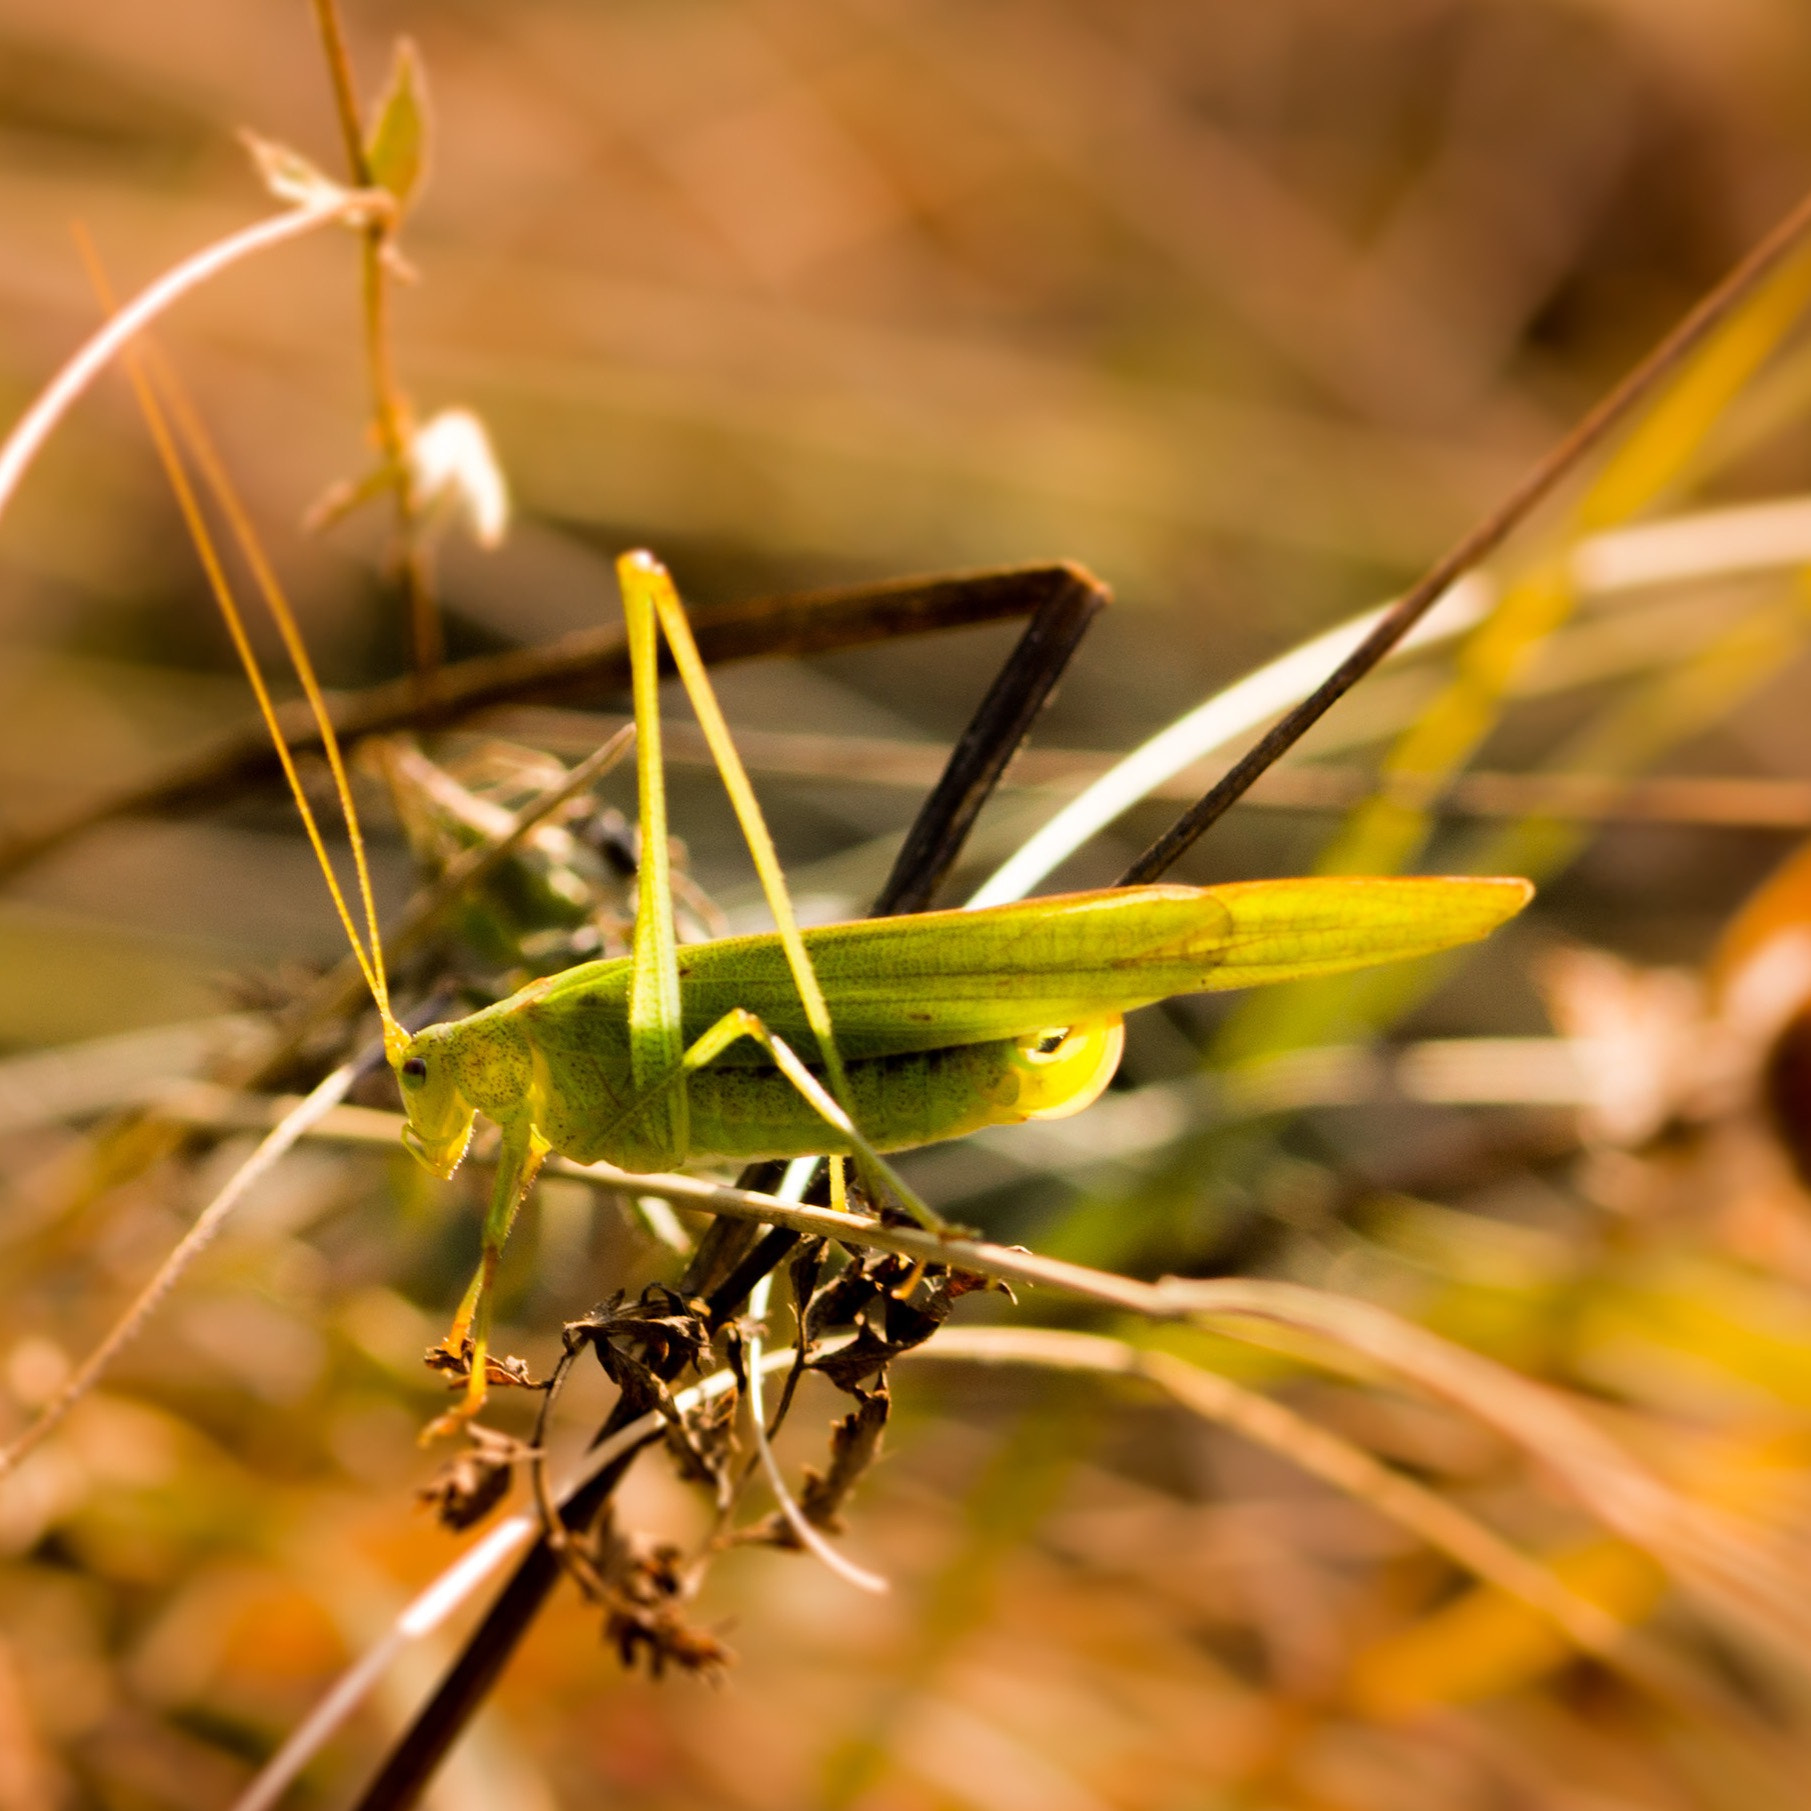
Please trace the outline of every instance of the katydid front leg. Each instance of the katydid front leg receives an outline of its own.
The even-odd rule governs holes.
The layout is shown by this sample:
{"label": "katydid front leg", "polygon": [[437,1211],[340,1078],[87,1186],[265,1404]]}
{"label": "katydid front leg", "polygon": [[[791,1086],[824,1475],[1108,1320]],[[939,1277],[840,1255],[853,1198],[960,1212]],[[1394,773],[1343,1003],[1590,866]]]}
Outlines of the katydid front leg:
{"label": "katydid front leg", "polygon": [[481,1410],[489,1394],[487,1372],[496,1274],[501,1254],[517,1214],[550,1147],[525,1116],[505,1124],[491,1203],[484,1224],[480,1264],[439,1350],[459,1361],[469,1351],[470,1368],[465,1393],[458,1405],[432,1422],[421,1435],[423,1443],[459,1430]]}

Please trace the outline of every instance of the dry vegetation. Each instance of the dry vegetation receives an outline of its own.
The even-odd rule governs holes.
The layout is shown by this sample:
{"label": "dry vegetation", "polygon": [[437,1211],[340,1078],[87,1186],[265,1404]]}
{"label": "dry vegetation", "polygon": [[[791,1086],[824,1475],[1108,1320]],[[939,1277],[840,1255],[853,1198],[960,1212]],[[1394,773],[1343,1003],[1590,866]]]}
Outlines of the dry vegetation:
{"label": "dry vegetation", "polygon": [[[1811,877],[1753,891],[1811,827],[1809,255],[1783,265],[1649,412],[1497,561],[1481,626],[1368,682],[1181,865],[1190,881],[1337,869],[1532,873],[1538,907],[1470,959],[1141,1014],[1119,1088],[1086,1117],[923,1153],[907,1172],[942,1209],[999,1241],[1131,1278],[1222,1279],[1201,1296],[971,1295],[893,1375],[884,1460],[822,1516],[891,1593],[867,1596],[779,1537],[758,1483],[719,1517],[716,1420],[641,1461],[563,1587],[429,1791],[441,1811],[568,1806],[1159,1811],[1789,1811],[1811,1766],[1811,1205],[1790,1148],[1810,1144]],[[1811,170],[1811,22],[1791,0],[1120,0],[513,0],[506,6],[354,1],[345,26],[367,96],[403,32],[419,44],[434,104],[433,177],[406,225],[389,342],[419,414],[465,405],[487,423],[517,508],[499,552],[433,525],[417,563],[459,661],[607,621],[617,550],[657,547],[699,614],[760,594],[1015,560],[1082,560],[1116,591],[945,895],[960,899],[1093,771],[1223,685],[1409,581],[1794,201]],[[422,1362],[473,1263],[483,1181],[435,1185],[355,1112],[277,1164],[119,1365],[0,1487],[0,1811],[229,1806],[326,1689],[469,1544],[415,1501],[440,1462],[414,1439],[445,1393]],[[352,1030],[269,1067],[269,1028],[344,948],[286,800],[260,782],[167,812],[116,812],[28,863],[17,838],[168,771],[247,719],[249,704],[125,386],[110,377],[60,430],[0,528],[0,1304],[0,1428],[15,1436],[105,1331],[269,1121],[246,1087],[312,1086]],[[0,380],[15,418],[98,316],[68,224],[81,220],[123,294],[270,207],[233,133],[247,125],[341,173],[345,154],[312,14],[300,0],[0,1]],[[309,507],[373,458],[358,241],[335,227],[247,263],[185,300],[161,331],[283,573],[329,686],[364,689],[408,669],[413,630],[387,507],[303,533]],[[1013,631],[1000,625],[719,672],[807,916],[859,915]],[[502,1344],[544,1374],[567,1323],[593,1318],[549,1433],[556,1474],[689,1322],[591,1311],[676,1277],[708,1216],[554,1176],[509,1249]],[[589,853],[549,845],[583,912],[493,888],[400,970],[414,997],[621,935],[623,828],[593,813]],[[624,697],[597,691],[461,724],[428,753],[509,810],[615,727]],[[472,1626],[472,1608],[397,1656],[285,1803],[350,1804]],[[435,771],[395,748],[360,765],[386,909],[473,839],[434,812]],[[681,738],[674,787],[695,933],[759,915],[722,795]],[[1104,884],[1225,758],[1138,807],[1060,868],[1061,882]],[[777,1446],[796,1488],[851,1400],[808,1376]],[[505,1391],[494,1424],[526,1437],[535,1403]],[[692,1565],[729,1522],[759,1538]],[[792,1337],[784,1270],[767,1332]]]}

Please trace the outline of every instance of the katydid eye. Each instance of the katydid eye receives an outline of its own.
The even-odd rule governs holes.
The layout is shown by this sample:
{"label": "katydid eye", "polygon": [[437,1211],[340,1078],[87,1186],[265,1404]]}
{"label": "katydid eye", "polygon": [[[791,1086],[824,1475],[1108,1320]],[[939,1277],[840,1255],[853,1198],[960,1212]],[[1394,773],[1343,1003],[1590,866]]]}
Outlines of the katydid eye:
{"label": "katydid eye", "polygon": [[411,1057],[401,1065],[400,1072],[405,1081],[416,1084],[423,1082],[427,1076],[427,1064],[422,1057]]}

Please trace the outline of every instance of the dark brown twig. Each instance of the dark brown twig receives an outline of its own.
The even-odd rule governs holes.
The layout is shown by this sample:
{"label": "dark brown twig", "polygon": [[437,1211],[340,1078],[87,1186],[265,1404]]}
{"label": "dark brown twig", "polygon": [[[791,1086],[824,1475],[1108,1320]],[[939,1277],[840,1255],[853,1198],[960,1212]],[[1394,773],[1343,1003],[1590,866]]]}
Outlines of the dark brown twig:
{"label": "dark brown twig", "polygon": [[1792,251],[1811,224],[1811,194],[1807,196],[1524,476],[1508,497],[1434,563],[1317,690],[1284,717],[1120,876],[1117,885],[1138,885],[1157,879],[1344,695],[1388,654],[1457,579],[1493,552],[1622,421],[1715,330]]}
{"label": "dark brown twig", "polygon": [[953,865],[977,817],[1046,704],[1090,624],[1111,599],[1107,589],[1081,568],[1057,568],[1064,580],[1038,608],[950,756],[942,776],[922,808],[870,913],[878,918],[926,909]]}
{"label": "dark brown twig", "polygon": [[[1064,562],[895,581],[752,600],[702,613],[693,626],[702,657],[711,665],[752,658],[820,653],[1033,614],[1052,596],[1079,587],[1104,596],[1100,582],[1079,565]],[[532,702],[593,702],[622,692],[628,684],[627,644],[619,625],[574,633],[545,647],[518,649],[441,668],[433,697],[425,700],[407,677],[329,702],[341,742],[400,729],[444,726],[494,706]],[[159,774],[0,842],[0,881],[16,873],[113,817],[177,812],[213,804],[278,777],[277,763],[261,724],[249,724],[208,749],[172,764]],[[297,752],[319,747],[319,732],[303,707],[279,712],[285,734]]]}

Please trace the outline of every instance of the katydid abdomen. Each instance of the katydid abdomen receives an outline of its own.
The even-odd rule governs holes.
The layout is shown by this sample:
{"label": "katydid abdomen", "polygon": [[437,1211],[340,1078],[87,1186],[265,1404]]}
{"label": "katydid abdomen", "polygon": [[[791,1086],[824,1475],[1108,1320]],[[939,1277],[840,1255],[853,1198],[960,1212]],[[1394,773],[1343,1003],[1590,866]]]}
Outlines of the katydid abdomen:
{"label": "katydid abdomen", "polygon": [[[845,1064],[845,1105],[868,1145],[885,1153],[960,1137],[985,1127],[1076,1112],[1092,1102],[1116,1070],[1124,1038],[1119,1018],[1091,1020],[1047,1041],[1033,1035],[855,1060]],[[687,1080],[688,1161],[734,1163],[812,1153],[850,1155],[852,1142],[819,1115],[776,1067],[720,1064],[697,1072]],[[539,1072],[553,1083],[533,1104],[538,1128],[554,1149],[580,1161],[606,1160],[635,1171],[666,1167],[670,1158],[640,1133],[637,1120],[601,1088],[600,1072],[581,1061],[553,1061]]]}

